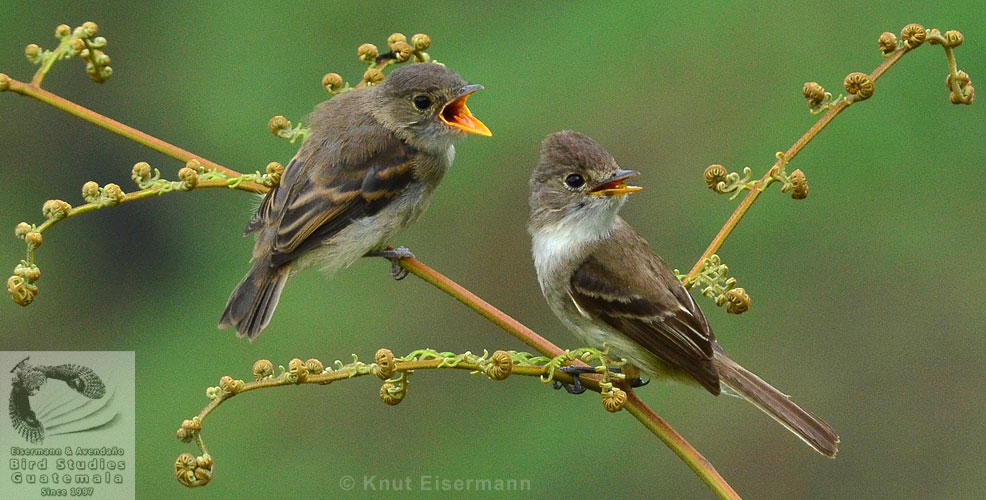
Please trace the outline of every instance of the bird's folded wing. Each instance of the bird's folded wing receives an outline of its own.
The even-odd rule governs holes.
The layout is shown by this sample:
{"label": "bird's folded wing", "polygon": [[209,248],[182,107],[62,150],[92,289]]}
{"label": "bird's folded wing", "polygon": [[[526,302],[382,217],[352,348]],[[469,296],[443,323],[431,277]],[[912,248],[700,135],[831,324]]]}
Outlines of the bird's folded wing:
{"label": "bird's folded wing", "polygon": [[[345,161],[346,154],[332,154],[324,149],[333,147],[326,145],[314,155],[311,150],[300,151],[287,167],[284,178],[287,182],[269,193],[246,229],[248,233],[264,225],[276,226],[270,265],[277,267],[292,261],[306,251],[319,245],[358,219],[375,215],[383,209],[413,182],[413,148],[389,135],[385,138],[374,137],[379,148],[368,158],[355,158]],[[340,159],[337,164],[325,164],[333,158]]]}
{"label": "bird's folded wing", "polygon": [[[576,304],[583,310],[621,332],[628,338],[669,364],[685,371],[713,394],[720,393],[719,378],[713,363],[713,337],[702,315],[685,289],[681,287],[684,298],[665,287],[656,286],[650,281],[657,278],[645,272],[643,276],[626,275],[626,269],[606,265],[610,262],[620,263],[609,256],[591,256],[576,269],[570,280],[570,293]],[[648,252],[661,266],[665,265],[647,248]]]}

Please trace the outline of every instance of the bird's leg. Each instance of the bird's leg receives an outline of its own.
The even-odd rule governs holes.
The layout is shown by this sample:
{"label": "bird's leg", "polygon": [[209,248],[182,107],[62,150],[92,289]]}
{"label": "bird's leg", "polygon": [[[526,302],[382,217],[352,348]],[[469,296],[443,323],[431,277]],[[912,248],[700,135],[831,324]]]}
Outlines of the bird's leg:
{"label": "bird's leg", "polygon": [[400,260],[407,258],[415,258],[414,254],[406,247],[401,246],[395,249],[391,248],[380,250],[372,251],[366,254],[367,257],[383,257],[391,260],[392,265],[391,272],[392,277],[396,280],[402,280],[408,275],[408,271],[400,266]]}
{"label": "bird's leg", "polygon": [[595,368],[590,366],[574,366],[568,365],[558,368],[559,371],[569,374],[573,377],[573,384],[568,384],[555,380],[553,386],[556,390],[564,387],[569,394],[583,394],[586,390],[581,384],[579,375],[585,373],[596,373]]}

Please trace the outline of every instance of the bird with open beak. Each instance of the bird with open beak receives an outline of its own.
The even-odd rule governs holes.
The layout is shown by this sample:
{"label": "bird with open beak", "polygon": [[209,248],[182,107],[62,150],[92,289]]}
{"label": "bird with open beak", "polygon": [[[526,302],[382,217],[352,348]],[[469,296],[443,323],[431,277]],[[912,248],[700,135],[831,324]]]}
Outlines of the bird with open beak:
{"label": "bird with open beak", "polygon": [[380,85],[347,91],[319,105],[306,120],[312,132],[286,168],[279,185],[268,192],[247,226],[245,234],[256,233],[251,269],[232,292],[218,327],[234,326],[238,334],[253,340],[269,323],[283,289],[290,276],[307,267],[316,266],[329,276],[347,267],[363,256],[383,256],[393,259],[395,277],[401,276],[397,260],[411,255],[407,249],[387,250],[397,235],[421,215],[455,157],[454,144],[470,134],[491,136],[490,130],[470,112],[465,100],[483,86],[467,84],[459,75],[436,63],[414,63],[394,70]]}
{"label": "bird with open beak", "polygon": [[628,195],[643,189],[625,184],[639,172],[622,169],[601,145],[579,132],[566,131],[550,135],[543,143],[540,158],[531,178],[529,231],[532,237],[534,259],[541,289],[552,311],[579,339],[600,350],[608,344],[610,358],[626,360],[625,374],[639,369],[653,377],[670,378],[697,384],[717,396],[727,388],[755,405],[822,454],[834,458],[839,438],[829,425],[798,406],[791,399],[727,357],[715,338],[702,311],[674,273],[633,228],[618,215]]}

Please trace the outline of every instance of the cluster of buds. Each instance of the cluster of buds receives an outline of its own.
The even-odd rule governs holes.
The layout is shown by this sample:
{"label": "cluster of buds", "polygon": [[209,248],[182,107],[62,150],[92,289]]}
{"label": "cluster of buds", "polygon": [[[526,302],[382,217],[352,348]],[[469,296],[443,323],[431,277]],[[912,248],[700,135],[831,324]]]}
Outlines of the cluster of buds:
{"label": "cluster of buds", "polygon": [[[34,264],[27,261],[23,261],[15,267],[14,272],[7,280],[8,293],[16,304],[23,306],[27,306],[31,304],[38,292],[38,287],[34,284],[41,278],[41,270]],[[29,252],[32,252],[42,244],[43,238],[38,228],[25,222],[20,222],[15,229],[15,235],[26,242]],[[49,207],[50,211],[56,207]]]}
{"label": "cluster of buds", "polygon": [[[111,183],[101,188],[95,181],[87,181],[83,186],[81,192],[84,200],[88,203],[96,203],[105,206],[113,206],[118,205],[124,201],[126,195],[121,188],[117,184]],[[136,176],[137,168],[142,164],[138,163],[134,168],[134,176]],[[147,164],[142,162],[148,169],[150,168]]]}
{"label": "cluster of buds", "polygon": [[176,434],[176,437],[181,441],[187,443],[193,441],[202,429],[202,423],[200,417],[196,416],[191,419],[184,420],[181,425]]}
{"label": "cluster of buds", "polygon": [[727,312],[733,314],[741,314],[750,309],[751,299],[744,289],[736,287],[737,279],[729,276],[729,268],[723,263],[718,255],[714,254],[703,260],[701,272],[691,281],[685,284],[690,287],[695,284],[700,284],[705,287],[701,290],[701,295],[714,300],[717,306],[726,306]]}
{"label": "cluster of buds", "polygon": [[98,26],[89,20],[73,30],[68,25],[62,24],[55,28],[55,37],[62,42],[57,50],[44,50],[36,44],[30,44],[25,47],[25,56],[31,62],[39,65],[50,64],[52,59],[59,59],[77,56],[86,61],[86,71],[91,80],[101,84],[112,75],[112,69],[109,65],[111,61],[108,55],[104,52],[107,42],[105,38],[98,36]]}
{"label": "cluster of buds", "polygon": [[[430,62],[430,56],[424,51],[431,47],[431,40],[428,35],[419,33],[412,36],[409,41],[403,33],[394,33],[386,39],[389,51],[381,54],[376,45],[369,43],[364,43],[357,48],[357,59],[367,67],[357,87],[377,85],[383,81],[385,76],[382,70],[385,66],[394,63],[402,63],[412,60],[416,62]],[[325,90],[333,95],[352,89],[338,73],[327,73],[322,80],[322,85]]]}
{"label": "cluster of buds", "polygon": [[244,381],[239,379],[235,379],[230,376],[224,376],[220,378],[219,387],[222,393],[228,397],[236,394],[242,391],[245,385]]}
{"label": "cluster of buds", "polygon": [[956,104],[972,104],[975,94],[975,89],[968,74],[964,71],[958,70],[955,75],[949,74],[946,78],[946,87],[950,91],[949,98],[951,103]]}
{"label": "cluster of buds", "polygon": [[174,465],[175,469],[175,475],[178,482],[187,487],[193,487],[204,486],[210,482],[214,474],[213,465],[213,460],[209,454],[196,457],[188,453],[184,453],[178,456]]}
{"label": "cluster of buds", "polygon": [[109,65],[111,59],[104,52],[107,42],[105,38],[97,36],[98,26],[92,22],[87,22],[74,31],[74,37],[71,41],[71,53],[76,54],[86,62],[86,71],[91,80],[97,83],[102,83],[112,75],[112,69]]}
{"label": "cluster of buds", "polygon": [[[881,52],[887,57],[901,46],[908,50],[915,48],[926,42],[930,44],[943,46],[947,52],[961,45],[964,41],[964,36],[959,30],[949,30],[942,34],[937,28],[925,29],[921,24],[909,24],[902,29],[901,34],[902,42],[898,42],[897,37],[891,32],[883,32],[878,41]],[[954,62],[950,62],[951,69],[946,78],[946,87],[950,92],[949,99],[952,104],[970,104],[974,101],[975,89],[967,73],[954,69]]]}

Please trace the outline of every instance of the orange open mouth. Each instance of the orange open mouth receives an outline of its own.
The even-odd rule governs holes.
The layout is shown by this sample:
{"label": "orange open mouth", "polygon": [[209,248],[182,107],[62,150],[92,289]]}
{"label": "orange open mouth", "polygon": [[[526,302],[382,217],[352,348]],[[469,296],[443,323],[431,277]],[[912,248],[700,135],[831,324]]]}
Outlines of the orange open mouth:
{"label": "orange open mouth", "polygon": [[454,128],[470,133],[486,136],[492,136],[492,132],[481,121],[474,117],[466,105],[467,98],[478,90],[482,89],[482,85],[468,85],[462,89],[462,93],[454,99],[444,106],[440,114],[442,121],[446,124]]}
{"label": "orange open mouth", "polygon": [[625,181],[630,178],[638,176],[639,172],[632,170],[620,170],[613,176],[602,183],[592,188],[589,192],[591,194],[608,196],[621,195],[640,191],[644,188],[637,186],[627,185]]}

